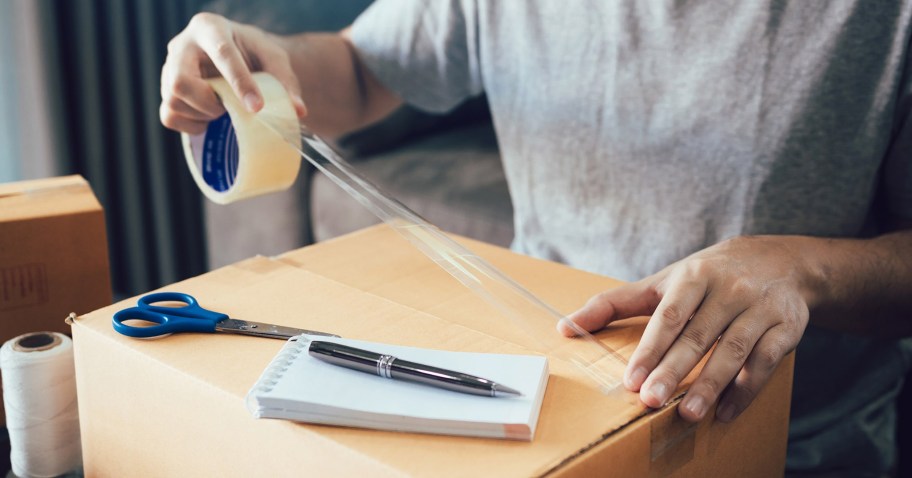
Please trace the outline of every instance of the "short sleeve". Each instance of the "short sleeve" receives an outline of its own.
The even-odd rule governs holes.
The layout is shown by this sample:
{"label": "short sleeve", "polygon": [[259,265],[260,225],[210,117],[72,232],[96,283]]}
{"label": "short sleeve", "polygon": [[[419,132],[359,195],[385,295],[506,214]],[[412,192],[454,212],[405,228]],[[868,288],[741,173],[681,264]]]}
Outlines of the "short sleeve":
{"label": "short sleeve", "polygon": [[904,219],[912,219],[912,61],[909,57],[912,51],[906,53],[906,64],[898,96],[891,144],[883,165],[883,178],[884,196],[889,213],[894,216]]}
{"label": "short sleeve", "polygon": [[478,54],[478,31],[477,12],[474,0],[378,0],[356,19],[352,27],[351,38],[360,58],[381,83],[393,91],[406,102],[418,108],[432,112],[445,112],[455,107],[468,98],[482,93],[483,89]]}

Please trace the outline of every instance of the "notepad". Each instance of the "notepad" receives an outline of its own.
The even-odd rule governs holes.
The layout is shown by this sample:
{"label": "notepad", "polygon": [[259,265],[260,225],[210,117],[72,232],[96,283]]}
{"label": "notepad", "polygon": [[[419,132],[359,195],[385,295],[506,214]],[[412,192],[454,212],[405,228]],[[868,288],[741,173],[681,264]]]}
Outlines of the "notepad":
{"label": "notepad", "polygon": [[289,340],[266,368],[247,396],[247,407],[255,417],[281,419],[320,424],[408,432],[498,438],[531,441],[534,435],[548,378],[548,358],[541,356],[456,352],[409,347],[340,338],[313,337],[322,341],[329,341],[390,355],[403,359],[483,377],[519,390],[523,395],[519,397],[486,397],[455,392],[399,380],[393,380],[329,364],[307,354],[309,343],[308,336],[298,336]]}

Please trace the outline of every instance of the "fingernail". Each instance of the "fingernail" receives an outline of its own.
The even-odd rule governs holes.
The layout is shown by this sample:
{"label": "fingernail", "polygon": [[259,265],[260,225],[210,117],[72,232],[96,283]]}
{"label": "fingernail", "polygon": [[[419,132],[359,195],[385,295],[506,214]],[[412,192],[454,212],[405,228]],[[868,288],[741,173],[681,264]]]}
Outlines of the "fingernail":
{"label": "fingernail", "polygon": [[702,418],[706,410],[706,402],[703,397],[698,395],[688,396],[682,406],[691,413],[698,418]]}
{"label": "fingernail", "polygon": [[652,384],[647,391],[647,394],[651,396],[657,404],[656,406],[660,406],[665,404],[666,398],[667,388],[665,384],[660,382],[655,382],[657,383]]}
{"label": "fingernail", "polygon": [[303,100],[300,96],[296,95],[294,96],[295,100],[299,106],[300,116],[302,117],[307,116],[308,112],[307,107]]}
{"label": "fingernail", "polygon": [[723,422],[729,422],[734,418],[736,410],[734,404],[728,403],[721,406],[717,412],[716,418]]}
{"label": "fingernail", "polygon": [[249,93],[244,96],[244,102],[246,107],[250,112],[254,112],[258,111],[260,105],[260,101],[258,96],[254,93]]}
{"label": "fingernail", "polygon": [[626,382],[626,386],[630,389],[637,389],[641,386],[647,375],[647,370],[643,367],[638,367],[627,375],[625,382]]}

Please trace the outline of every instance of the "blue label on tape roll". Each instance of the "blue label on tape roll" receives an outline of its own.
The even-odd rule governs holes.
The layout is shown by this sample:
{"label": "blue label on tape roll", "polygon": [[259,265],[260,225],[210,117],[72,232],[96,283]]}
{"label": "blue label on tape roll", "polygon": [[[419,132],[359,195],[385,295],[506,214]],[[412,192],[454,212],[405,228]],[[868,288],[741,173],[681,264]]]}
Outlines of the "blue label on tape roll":
{"label": "blue label on tape roll", "polygon": [[237,175],[239,158],[238,146],[234,128],[228,113],[209,123],[202,145],[202,173],[204,181],[215,190],[221,192],[228,190],[234,183]]}

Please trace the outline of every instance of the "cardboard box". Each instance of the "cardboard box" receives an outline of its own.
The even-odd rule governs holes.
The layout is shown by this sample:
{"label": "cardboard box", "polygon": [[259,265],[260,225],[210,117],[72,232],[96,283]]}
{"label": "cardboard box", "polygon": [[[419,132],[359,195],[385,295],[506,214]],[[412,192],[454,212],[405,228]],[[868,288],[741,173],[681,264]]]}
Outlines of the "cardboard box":
{"label": "cardboard box", "polygon": [[[110,326],[113,312],[136,303],[131,299],[80,317],[73,326],[85,472],[87,476],[660,476],[775,476],[783,473],[791,382],[791,356],[783,363],[753,405],[732,424],[717,423],[710,417],[695,426],[682,421],[675,410],[686,383],[669,406],[653,412],[645,408],[633,393],[620,390],[606,396],[575,366],[551,356],[551,373],[536,435],[532,442],[411,434],[303,424],[277,420],[256,420],[245,408],[243,397],[284,342],[232,335],[180,334],[153,340],[137,340],[118,335]],[[424,347],[484,352],[531,353],[517,342],[515,331],[492,309],[384,225],[273,258],[253,258],[162,289],[190,293],[205,307],[244,319],[333,332],[347,337]],[[619,282],[464,239],[458,239],[565,313],[573,310],[592,295]],[[645,318],[626,321],[598,334],[599,339],[629,357],[643,329]]]}
{"label": "cardboard box", "polygon": [[[70,327],[63,321],[70,312],[85,313],[112,303],[104,213],[87,182],[80,175],[56,178],[0,184],[0,343],[28,332],[53,331],[70,334]],[[0,408],[0,423],[6,420]]]}

